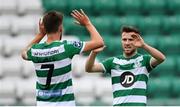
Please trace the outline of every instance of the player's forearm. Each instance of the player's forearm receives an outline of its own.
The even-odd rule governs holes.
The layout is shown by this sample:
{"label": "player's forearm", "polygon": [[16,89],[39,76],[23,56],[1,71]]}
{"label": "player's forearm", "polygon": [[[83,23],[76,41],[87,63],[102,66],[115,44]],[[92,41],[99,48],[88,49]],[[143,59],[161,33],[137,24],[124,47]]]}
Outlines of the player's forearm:
{"label": "player's forearm", "polygon": [[153,57],[157,60],[157,61],[162,62],[165,60],[165,55],[158,50],[154,48],[147,44],[144,44],[143,48]]}
{"label": "player's forearm", "polygon": [[30,47],[34,44],[38,43],[43,39],[44,35],[40,34],[37,34],[33,40],[29,43],[27,47]]}
{"label": "player's forearm", "polygon": [[95,53],[91,51],[91,52],[86,62],[85,68],[86,70],[86,72],[94,72],[92,70],[93,68],[96,56],[97,53]]}
{"label": "player's forearm", "polygon": [[44,35],[40,33],[38,34],[37,34],[33,40],[22,50],[21,54],[22,58],[26,60],[27,58],[27,52],[32,46],[32,45],[40,42],[44,36]]}
{"label": "player's forearm", "polygon": [[103,39],[96,29],[92,23],[89,23],[89,24],[85,26],[88,31],[89,32],[91,37],[91,41],[96,42],[94,43],[98,45],[98,47],[102,47],[104,44],[104,43]]}

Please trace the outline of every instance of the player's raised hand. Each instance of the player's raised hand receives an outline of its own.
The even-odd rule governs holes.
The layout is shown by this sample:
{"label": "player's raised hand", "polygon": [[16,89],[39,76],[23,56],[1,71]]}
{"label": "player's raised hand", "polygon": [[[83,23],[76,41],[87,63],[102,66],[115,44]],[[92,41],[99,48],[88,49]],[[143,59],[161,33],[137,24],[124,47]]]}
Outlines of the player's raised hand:
{"label": "player's raised hand", "polygon": [[134,39],[133,45],[138,48],[142,48],[145,44],[144,40],[142,38],[139,34],[133,34],[132,36]]}
{"label": "player's raised hand", "polygon": [[88,17],[81,8],[80,11],[76,10],[73,10],[71,14],[76,21],[74,22],[79,25],[86,26],[90,24],[91,24],[91,23]]}
{"label": "player's raised hand", "polygon": [[42,23],[42,19],[40,19],[39,22],[39,33],[44,36],[46,35],[46,33],[43,22]]}

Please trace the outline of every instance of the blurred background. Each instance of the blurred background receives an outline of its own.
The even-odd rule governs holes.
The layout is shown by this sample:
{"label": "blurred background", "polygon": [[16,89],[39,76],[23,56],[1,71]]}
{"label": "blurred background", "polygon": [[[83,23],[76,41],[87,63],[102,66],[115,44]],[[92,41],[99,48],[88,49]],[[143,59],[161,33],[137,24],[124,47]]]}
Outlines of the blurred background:
{"label": "blurred background", "polygon": [[[98,55],[97,61],[101,61],[106,58],[113,56],[119,56],[122,52],[120,38],[120,29],[122,25],[130,25],[136,27],[141,31],[141,35],[146,42],[165,53],[167,58],[165,62],[152,71],[148,85],[148,106],[159,106],[172,105],[180,106],[180,40],[180,0],[0,0],[0,105],[13,105],[17,106],[26,105],[32,106],[36,104],[35,93],[35,83],[36,79],[33,64],[30,62],[23,61],[20,57],[20,50],[27,45],[37,32],[39,18],[42,17],[43,13],[47,11],[54,10],[60,11],[64,13],[64,33],[63,38],[70,40],[88,40],[89,36],[86,30],[82,27],[75,25],[71,16],[70,13],[73,9],[82,9],[86,12],[97,29],[103,37],[107,46],[105,50]],[[98,74],[87,74],[84,69],[85,61],[87,57],[88,53],[77,56],[74,57],[72,66],[75,94],[77,105],[96,106],[105,106],[112,105],[112,90],[110,77],[108,75]],[[147,53],[142,50],[138,50],[142,53]]]}

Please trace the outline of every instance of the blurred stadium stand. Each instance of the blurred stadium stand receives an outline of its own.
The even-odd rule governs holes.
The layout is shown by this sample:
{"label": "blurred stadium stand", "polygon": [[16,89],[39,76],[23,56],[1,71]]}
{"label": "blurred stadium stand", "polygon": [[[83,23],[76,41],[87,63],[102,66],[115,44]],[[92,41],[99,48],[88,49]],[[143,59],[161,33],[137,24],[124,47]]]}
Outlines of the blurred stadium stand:
{"label": "blurred stadium stand", "polygon": [[[120,39],[120,27],[123,25],[129,25],[137,27],[141,32],[143,37],[146,42],[164,52],[167,57],[166,61],[152,71],[148,85],[148,105],[153,106],[180,105],[180,56],[179,58],[180,50],[180,0],[136,0],[134,3],[134,0],[0,0],[0,105],[29,105],[31,106],[36,104],[35,97],[35,74],[33,64],[29,62],[23,61],[20,57],[20,51],[34,36],[38,29],[38,22],[43,13],[44,12],[52,10],[62,11],[64,14],[64,38],[71,40],[85,40],[89,39],[88,32],[83,27],[79,27],[73,23],[73,20],[69,13],[74,9],[78,9],[82,8],[90,17],[93,23],[104,38],[107,47],[103,52],[98,55],[98,60],[100,61],[111,56],[115,56],[122,53]],[[73,70],[75,95],[77,101],[77,105],[108,106],[112,104],[112,95],[111,82],[109,76],[98,74],[89,74],[85,72],[84,66],[87,54],[74,57],[72,66]],[[145,53],[142,49],[140,52]]]}

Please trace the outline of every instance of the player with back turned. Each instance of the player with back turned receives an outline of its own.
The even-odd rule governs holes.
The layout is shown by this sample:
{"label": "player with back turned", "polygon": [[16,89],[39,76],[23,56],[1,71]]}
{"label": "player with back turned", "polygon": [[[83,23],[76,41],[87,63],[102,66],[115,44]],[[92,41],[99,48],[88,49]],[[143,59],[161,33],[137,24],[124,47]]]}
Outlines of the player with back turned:
{"label": "player with back turned", "polygon": [[[72,59],[75,54],[79,54],[83,52],[89,51],[103,46],[104,44],[103,40],[98,32],[91,22],[86,14],[81,10],[82,11],[73,10],[71,14],[76,21],[76,23],[85,27],[90,34],[91,40],[85,42],[79,41],[66,41],[68,40],[61,41],[62,37],[63,27],[62,23],[63,21],[63,15],[59,12],[54,11],[48,12],[44,15],[43,20],[39,22],[39,29],[40,31],[35,37],[27,46],[28,47],[24,48],[21,54],[23,59],[31,61],[34,63],[36,74],[37,75],[36,90],[37,106],[75,106],[75,101],[73,87],[72,83],[71,62]],[[46,34],[47,36],[47,40],[43,43],[39,43]]]}

